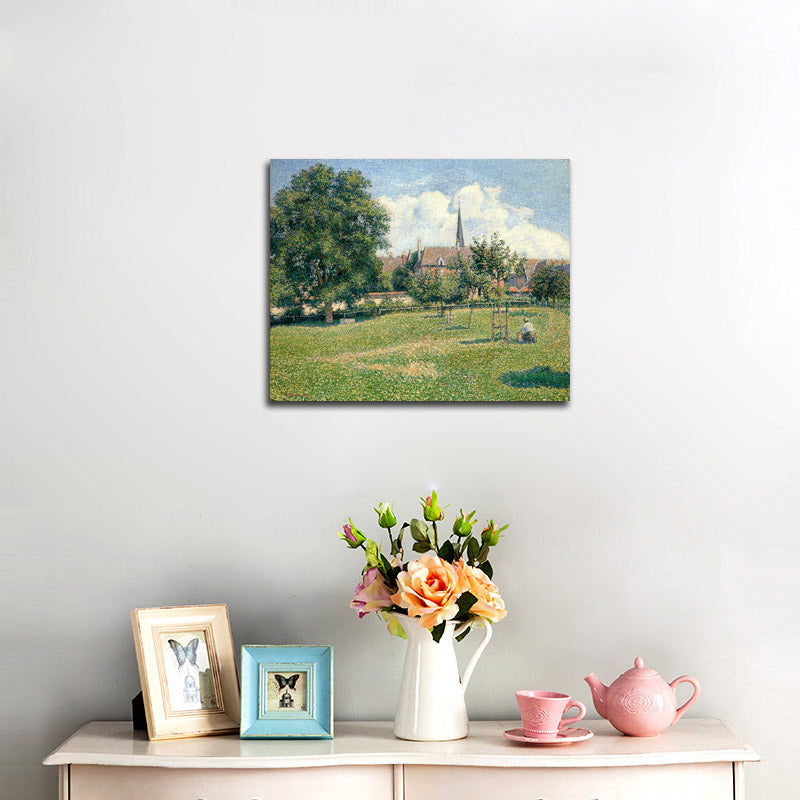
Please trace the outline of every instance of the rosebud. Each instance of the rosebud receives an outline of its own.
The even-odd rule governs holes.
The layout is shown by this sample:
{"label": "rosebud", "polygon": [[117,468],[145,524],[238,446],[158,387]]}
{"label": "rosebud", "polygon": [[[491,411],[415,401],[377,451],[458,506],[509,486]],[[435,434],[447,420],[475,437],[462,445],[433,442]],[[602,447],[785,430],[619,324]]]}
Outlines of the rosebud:
{"label": "rosebud", "polygon": [[352,549],[358,548],[366,538],[364,534],[352,523],[352,518],[343,527],[343,533],[339,534],[340,538],[344,540],[348,546]]}
{"label": "rosebud", "polygon": [[420,498],[424,513],[424,519],[428,521],[439,521],[444,519],[444,512],[438,505],[437,491],[433,490],[431,495],[425,498]]}
{"label": "rosebud", "polygon": [[460,537],[464,537],[470,534],[475,523],[472,517],[475,513],[474,509],[468,516],[464,514],[463,509],[459,509],[459,515],[454,522],[452,531],[455,535]]}
{"label": "rosebud", "polygon": [[389,529],[397,524],[397,520],[390,505],[386,503],[379,503],[378,507],[374,509],[379,517],[378,523],[380,527]]}
{"label": "rosebud", "polygon": [[482,532],[481,537],[483,544],[491,546],[495,546],[499,541],[500,533],[508,527],[508,523],[500,528],[496,528],[494,521],[491,519]]}

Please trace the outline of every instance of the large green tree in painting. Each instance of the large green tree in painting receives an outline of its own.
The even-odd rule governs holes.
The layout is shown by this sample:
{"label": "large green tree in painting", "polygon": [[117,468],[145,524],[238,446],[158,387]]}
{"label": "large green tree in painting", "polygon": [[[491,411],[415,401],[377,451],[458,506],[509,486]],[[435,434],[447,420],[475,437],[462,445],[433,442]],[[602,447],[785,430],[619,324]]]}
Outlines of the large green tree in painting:
{"label": "large green tree in painting", "polygon": [[340,301],[350,301],[364,295],[377,280],[381,267],[375,251],[387,244],[386,238],[389,228],[389,215],[385,208],[369,194],[371,182],[355,169],[337,172],[323,163],[294,174],[288,186],[277,192],[270,210],[270,280],[271,302],[293,295],[296,302],[324,303],[327,323],[333,322],[333,303]]}
{"label": "large green tree in painting", "polygon": [[546,301],[551,300],[554,308],[557,299],[568,297],[570,292],[570,277],[563,268],[562,262],[552,263],[548,261],[535,275],[531,283],[531,289],[534,296]]}
{"label": "large green tree in painting", "polygon": [[[486,296],[490,296],[492,284],[499,293],[500,282],[508,279],[511,275],[524,273],[524,259],[512,250],[496,232],[489,238],[485,236],[480,239],[474,239],[471,245],[472,255],[472,269],[474,273],[471,279],[469,272],[461,270],[462,279],[468,283],[472,282],[471,288],[476,289]],[[482,282],[479,276],[483,276]]]}

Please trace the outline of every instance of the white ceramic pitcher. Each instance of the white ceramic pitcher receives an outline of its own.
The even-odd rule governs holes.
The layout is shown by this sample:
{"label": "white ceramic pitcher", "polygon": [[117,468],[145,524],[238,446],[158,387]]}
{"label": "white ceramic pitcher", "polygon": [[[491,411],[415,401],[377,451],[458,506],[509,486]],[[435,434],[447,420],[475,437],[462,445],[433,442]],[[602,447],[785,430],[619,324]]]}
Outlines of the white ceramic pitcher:
{"label": "white ceramic pitcher", "polygon": [[460,679],[453,641],[470,623],[447,622],[445,630],[439,642],[434,641],[429,631],[421,626],[416,618],[398,614],[392,614],[400,623],[408,638],[407,647],[394,724],[394,733],[398,738],[417,741],[445,741],[465,738],[468,734],[469,726],[464,694],[475,666],[492,635],[492,625],[483,621],[484,632],[483,639],[468,662],[464,675]]}

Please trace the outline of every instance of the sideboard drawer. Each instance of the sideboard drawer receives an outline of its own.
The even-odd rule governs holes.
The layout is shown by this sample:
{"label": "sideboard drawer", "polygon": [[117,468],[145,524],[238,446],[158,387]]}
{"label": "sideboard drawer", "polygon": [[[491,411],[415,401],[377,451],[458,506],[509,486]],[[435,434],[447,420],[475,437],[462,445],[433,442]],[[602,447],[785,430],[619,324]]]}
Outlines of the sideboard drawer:
{"label": "sideboard drawer", "polygon": [[393,796],[393,769],[392,765],[319,767],[300,769],[177,769],[155,767],[113,767],[86,765],[72,765],[70,775],[70,800],[305,800],[312,797],[329,798],[333,800],[350,800],[354,797],[366,796],[373,800],[391,800]]}
{"label": "sideboard drawer", "polygon": [[522,800],[644,800],[733,800],[733,779],[731,762],[660,766],[640,766],[589,768],[514,768],[419,766],[406,765],[404,774],[405,800],[430,800],[434,798],[456,797],[461,800]]}

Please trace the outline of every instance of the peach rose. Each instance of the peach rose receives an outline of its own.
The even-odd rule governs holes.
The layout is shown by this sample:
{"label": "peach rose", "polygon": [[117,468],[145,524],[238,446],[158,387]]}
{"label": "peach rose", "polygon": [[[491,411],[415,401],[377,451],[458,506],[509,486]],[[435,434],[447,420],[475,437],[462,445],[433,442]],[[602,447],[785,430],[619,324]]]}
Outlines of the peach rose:
{"label": "peach rose", "polygon": [[499,593],[498,588],[480,568],[470,566],[462,559],[458,562],[457,567],[464,577],[466,584],[466,589],[478,599],[470,609],[470,613],[494,622],[503,619],[507,614],[504,603]]}
{"label": "peach rose", "polygon": [[462,571],[432,553],[426,553],[417,560],[409,563],[406,571],[401,571],[397,577],[398,591],[391,598],[393,603],[407,610],[408,616],[420,618],[420,624],[429,631],[439,623],[453,618],[458,612],[457,600],[467,587],[466,579]]}

